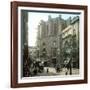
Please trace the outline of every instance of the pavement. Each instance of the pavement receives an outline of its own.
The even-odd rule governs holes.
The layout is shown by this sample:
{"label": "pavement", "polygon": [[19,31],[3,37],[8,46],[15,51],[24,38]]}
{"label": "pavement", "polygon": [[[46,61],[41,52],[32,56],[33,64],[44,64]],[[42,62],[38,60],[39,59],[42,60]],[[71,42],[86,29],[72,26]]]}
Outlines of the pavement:
{"label": "pavement", "polygon": [[[56,69],[52,67],[44,67],[44,69],[43,73],[38,73],[37,77],[38,76],[49,76],[62,75],[66,75],[64,74],[68,71],[67,70],[66,68],[61,68],[63,69],[59,72],[56,72]],[[72,75],[78,75],[79,73],[79,69],[76,69],[72,68]],[[68,73],[69,75],[69,70]]]}

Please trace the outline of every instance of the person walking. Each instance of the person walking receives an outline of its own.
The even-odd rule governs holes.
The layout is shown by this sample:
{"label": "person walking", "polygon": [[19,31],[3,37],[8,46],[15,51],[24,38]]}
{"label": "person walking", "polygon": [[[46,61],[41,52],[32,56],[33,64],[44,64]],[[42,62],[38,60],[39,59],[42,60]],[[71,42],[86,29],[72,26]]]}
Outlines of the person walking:
{"label": "person walking", "polygon": [[68,63],[66,65],[66,70],[67,68],[65,75],[69,74],[72,75],[72,68],[71,63],[71,59],[69,59]]}

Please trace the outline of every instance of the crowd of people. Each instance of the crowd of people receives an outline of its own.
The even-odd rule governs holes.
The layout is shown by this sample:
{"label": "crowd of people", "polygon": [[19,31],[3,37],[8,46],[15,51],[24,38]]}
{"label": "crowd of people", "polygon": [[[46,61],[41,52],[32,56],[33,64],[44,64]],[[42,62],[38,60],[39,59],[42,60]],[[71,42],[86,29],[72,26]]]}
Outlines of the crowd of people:
{"label": "crowd of people", "polygon": [[[46,64],[47,66],[46,62],[42,62],[39,58],[39,60],[34,60],[30,58],[29,59],[29,60],[25,62],[27,63],[24,63],[24,76],[28,76],[32,77],[33,76],[37,76],[39,72],[40,73],[43,73],[44,71],[44,67],[47,67]],[[63,68],[67,69],[65,71],[65,75],[70,74],[71,76],[72,72],[71,60],[69,59],[65,64],[64,62],[64,66],[61,68],[60,65],[56,65],[58,66],[52,68],[55,68],[56,72],[56,73],[60,73],[62,70],[62,68]],[[49,72],[49,66],[47,69],[47,75]]]}

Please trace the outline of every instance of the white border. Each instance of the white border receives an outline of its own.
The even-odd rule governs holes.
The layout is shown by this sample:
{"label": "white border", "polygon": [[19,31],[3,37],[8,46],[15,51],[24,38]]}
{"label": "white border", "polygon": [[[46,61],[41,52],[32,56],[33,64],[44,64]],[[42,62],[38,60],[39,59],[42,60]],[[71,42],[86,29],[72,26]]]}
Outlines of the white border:
{"label": "white border", "polygon": [[[18,83],[27,83],[38,82],[53,81],[59,81],[74,80],[83,80],[84,78],[84,11],[82,10],[78,10],[64,9],[60,9],[46,8],[42,8],[28,7],[18,7]],[[21,67],[20,69],[21,65],[21,56],[20,58],[21,54],[21,49],[20,51],[21,45],[21,31],[20,33],[21,29],[21,10],[24,10],[22,9],[27,10],[36,10],[51,11],[56,11],[71,12],[80,12],[81,13],[80,16],[80,28],[79,26],[80,34],[79,36],[80,40],[79,39],[80,45],[79,43],[80,47],[79,52],[80,50],[79,54],[80,52],[80,75],[75,75],[69,76],[71,75],[63,76],[65,75],[61,76],[49,76],[51,77],[47,76],[35,77],[26,77],[22,78],[20,77],[21,75]]]}

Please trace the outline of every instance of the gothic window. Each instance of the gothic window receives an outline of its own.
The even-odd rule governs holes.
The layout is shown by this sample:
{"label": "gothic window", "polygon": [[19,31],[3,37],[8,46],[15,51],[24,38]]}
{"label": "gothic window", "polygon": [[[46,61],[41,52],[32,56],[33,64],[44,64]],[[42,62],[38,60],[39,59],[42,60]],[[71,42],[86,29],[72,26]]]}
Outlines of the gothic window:
{"label": "gothic window", "polygon": [[47,48],[43,48],[42,53],[43,57],[46,57],[46,52],[47,54],[46,49]]}
{"label": "gothic window", "polygon": [[57,52],[56,54],[57,50],[56,48],[52,48],[52,57],[56,57],[56,56]]}
{"label": "gothic window", "polygon": [[54,23],[54,31],[53,32],[55,36],[57,33],[57,25],[58,24]]}

